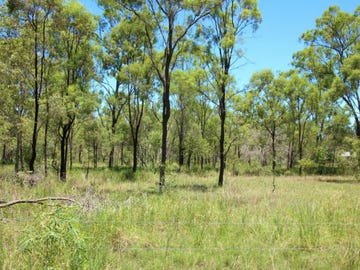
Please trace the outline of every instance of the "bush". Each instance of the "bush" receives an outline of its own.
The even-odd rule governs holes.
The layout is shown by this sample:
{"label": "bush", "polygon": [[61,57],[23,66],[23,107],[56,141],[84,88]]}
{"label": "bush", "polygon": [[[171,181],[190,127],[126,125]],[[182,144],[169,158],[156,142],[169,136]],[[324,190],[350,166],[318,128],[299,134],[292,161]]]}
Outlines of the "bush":
{"label": "bush", "polygon": [[78,221],[73,218],[77,216],[74,212],[74,208],[65,208],[57,207],[49,212],[41,212],[35,219],[35,221],[26,228],[21,238],[20,243],[22,254],[25,258],[25,261],[36,268],[51,269],[56,268],[77,269],[82,265],[86,258],[85,248],[86,246],[85,240],[82,236],[78,228]]}

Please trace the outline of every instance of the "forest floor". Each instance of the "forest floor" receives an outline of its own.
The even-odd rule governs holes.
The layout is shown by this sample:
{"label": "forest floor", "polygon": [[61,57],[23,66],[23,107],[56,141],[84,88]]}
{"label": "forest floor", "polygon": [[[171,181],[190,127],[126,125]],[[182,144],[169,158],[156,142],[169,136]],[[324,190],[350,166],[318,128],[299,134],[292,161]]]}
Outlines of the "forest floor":
{"label": "forest floor", "polygon": [[223,188],[216,187],[216,174],[194,175],[169,173],[165,191],[159,195],[156,184],[157,175],[149,171],[141,171],[133,176],[126,170],[111,170],[105,169],[91,170],[88,175],[80,169],[69,172],[68,182],[62,183],[52,176],[42,180],[31,187],[13,179],[10,167],[0,167],[0,199],[2,203],[15,200],[51,197],[67,197],[79,202],[55,201],[43,201],[37,204],[18,204],[0,209],[0,269],[7,269],[360,269],[360,183],[352,177],[328,176],[276,177],[276,189],[273,193],[272,177],[226,176]]}

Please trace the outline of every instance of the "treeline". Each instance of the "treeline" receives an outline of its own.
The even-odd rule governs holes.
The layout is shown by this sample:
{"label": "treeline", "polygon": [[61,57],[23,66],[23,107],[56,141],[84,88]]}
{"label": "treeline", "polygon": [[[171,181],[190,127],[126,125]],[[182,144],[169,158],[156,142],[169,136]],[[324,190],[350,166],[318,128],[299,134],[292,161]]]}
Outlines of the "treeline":
{"label": "treeline", "polygon": [[239,89],[234,78],[236,66],[242,58],[241,46],[244,35],[257,29],[262,21],[256,0],[238,1],[234,0],[216,1],[124,1],[98,0],[103,15],[96,16],[88,11],[77,1],[47,0],[0,0],[0,34],[1,54],[0,73],[1,105],[0,110],[2,162],[14,164],[15,171],[40,171],[46,173],[54,169],[63,181],[74,164],[86,167],[97,167],[99,162],[111,168],[119,166],[131,166],[134,172],[140,167],[159,168],[159,187],[163,188],[167,169],[186,170],[219,169],[218,185],[222,186],[225,169],[234,174],[267,172],[272,173],[298,172],[317,173],[351,173],[358,167],[360,127],[360,99],[359,95],[360,75],[360,6],[352,14],[341,11],[338,7],[330,7],[316,22],[316,27],[300,36],[305,45],[302,51],[294,53],[291,70],[275,74],[269,69],[254,73],[246,89]]}

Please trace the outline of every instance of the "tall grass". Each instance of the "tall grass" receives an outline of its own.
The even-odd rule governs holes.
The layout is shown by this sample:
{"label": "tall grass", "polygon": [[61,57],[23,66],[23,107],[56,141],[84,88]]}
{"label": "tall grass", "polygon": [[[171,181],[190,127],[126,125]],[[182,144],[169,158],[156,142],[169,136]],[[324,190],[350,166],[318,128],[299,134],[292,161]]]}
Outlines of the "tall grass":
{"label": "tall grass", "polygon": [[[360,269],[360,185],[356,183],[336,181],[323,182],[317,177],[296,178],[292,177],[281,177],[277,179],[277,190],[272,193],[272,177],[227,177],[224,188],[216,188],[216,176],[210,173],[206,176],[175,174],[170,175],[166,192],[158,195],[156,184],[157,176],[145,170],[128,178],[124,172],[103,169],[90,172],[88,178],[82,170],[71,174],[68,182],[64,184],[50,178],[32,188],[15,184],[7,180],[1,182],[0,199],[7,200],[17,198],[43,196],[69,196],[79,201],[83,206],[55,205],[19,205],[0,210],[0,230],[2,236],[0,240],[0,261],[2,269],[38,269],[42,267],[57,269]],[[44,222],[50,227],[49,231],[44,230]],[[23,243],[31,243],[26,250]],[[49,250],[49,239],[54,242]],[[56,238],[51,238],[51,230],[55,234]]]}

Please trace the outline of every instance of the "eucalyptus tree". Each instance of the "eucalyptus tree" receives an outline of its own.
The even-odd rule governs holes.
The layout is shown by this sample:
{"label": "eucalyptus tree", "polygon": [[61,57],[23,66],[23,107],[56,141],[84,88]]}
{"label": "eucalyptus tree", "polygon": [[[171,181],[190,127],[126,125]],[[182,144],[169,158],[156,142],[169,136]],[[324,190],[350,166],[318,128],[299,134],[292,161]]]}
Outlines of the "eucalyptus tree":
{"label": "eucalyptus tree", "polygon": [[146,55],[142,54],[135,60],[139,62],[134,62],[127,65],[122,71],[123,80],[127,81],[127,94],[126,92],[127,101],[128,113],[126,118],[129,125],[131,135],[132,145],[133,160],[132,167],[132,171],[136,173],[138,165],[140,130],[143,118],[145,107],[150,102],[146,102],[150,96],[153,85],[152,84],[152,77],[151,63]]}
{"label": "eucalyptus tree", "polygon": [[34,166],[37,153],[37,142],[39,130],[39,124],[40,104],[42,93],[44,92],[47,63],[47,59],[49,54],[49,47],[48,30],[50,26],[52,17],[59,5],[59,1],[57,0],[40,1],[32,0],[8,0],[7,5],[9,12],[18,18],[19,27],[22,29],[21,36],[31,41],[24,43],[32,56],[32,66],[29,71],[32,76],[28,76],[29,84],[31,87],[34,105],[33,110],[33,126],[31,144],[31,153],[29,161],[29,167],[30,171],[34,171]]}
{"label": "eucalyptus tree", "polygon": [[[352,76],[350,71],[358,68],[357,60],[351,61],[357,58],[355,55],[359,53],[360,34],[360,6],[356,8],[353,14],[342,11],[336,6],[332,6],[322,14],[322,16],[316,20],[316,28],[309,30],[302,35],[302,39],[310,46],[317,48],[316,52],[317,58],[331,66],[331,71],[335,76],[331,89],[331,95],[334,101],[340,99],[344,102],[351,112],[354,121],[356,132],[356,136],[360,139],[360,108],[359,81],[353,80],[357,77]],[[352,64],[355,64],[349,69]]]}
{"label": "eucalyptus tree", "polygon": [[218,99],[218,105],[220,121],[219,151],[220,163],[218,186],[223,186],[226,154],[225,137],[225,127],[227,108],[226,109],[227,93],[230,89],[232,79],[231,74],[231,69],[236,62],[235,60],[241,58],[242,54],[240,47],[240,40],[248,30],[250,28],[253,32],[257,29],[261,20],[261,15],[257,4],[257,0],[225,0],[220,2],[212,9],[211,18],[206,30],[206,34],[209,39],[209,58],[210,68],[214,78],[214,84]]}
{"label": "eucalyptus tree", "polygon": [[[186,147],[186,141],[189,134],[191,122],[193,118],[192,111],[194,110],[195,100],[197,93],[197,84],[196,80],[199,70],[195,69],[191,69],[192,63],[190,59],[183,58],[181,70],[176,70],[173,75],[173,89],[172,105],[174,113],[174,117],[176,128],[178,143],[178,163],[180,170],[184,164],[185,160],[185,154],[186,150],[192,151],[193,149]],[[195,139],[190,136],[190,140]]]}
{"label": "eucalyptus tree", "polygon": [[111,168],[114,166],[116,137],[117,133],[117,127],[127,102],[124,86],[118,76],[121,69],[125,66],[126,59],[126,54],[122,48],[130,46],[127,36],[123,36],[124,33],[129,32],[127,28],[130,27],[133,29],[133,25],[129,24],[125,14],[125,10],[114,1],[101,0],[97,2],[103,7],[104,11],[101,21],[101,31],[100,42],[102,46],[102,50],[99,55],[99,59],[101,71],[98,73],[101,75],[99,79],[104,99],[106,106],[102,107],[101,115],[102,123],[109,132],[109,136],[110,150],[108,160],[108,167]]}
{"label": "eucalyptus tree", "polygon": [[[142,1],[120,1],[123,7],[130,11],[142,21],[148,41],[150,50],[149,55],[158,79],[162,87],[162,134],[161,157],[159,188],[160,192],[165,184],[165,175],[167,156],[168,123],[171,112],[170,96],[171,86],[171,75],[176,66],[178,55],[178,48],[181,43],[188,34],[193,26],[201,19],[209,14],[209,6],[213,6],[212,1],[202,1],[196,0],[190,1],[170,0],[172,1],[158,0],[144,0]],[[154,40],[152,35],[155,33],[158,39]]]}
{"label": "eucalyptus tree", "polygon": [[331,97],[331,87],[334,77],[333,66],[333,62],[323,58],[324,48],[318,47],[312,45],[294,54],[292,64],[298,69],[300,73],[304,74],[312,84],[316,85],[318,92],[316,105],[314,113],[315,113],[314,120],[318,130],[316,136],[316,147],[321,147],[321,144],[324,138],[324,133],[326,126],[327,119],[331,116],[335,105]]}
{"label": "eucalyptus tree", "polygon": [[284,95],[283,91],[286,85],[286,81],[283,77],[276,78],[271,70],[264,70],[253,74],[250,80],[249,89],[247,93],[248,98],[250,99],[248,103],[248,110],[250,110],[250,116],[258,127],[265,129],[271,139],[272,165],[272,171],[275,172],[277,155],[276,146],[276,142],[277,136],[284,122],[284,115],[286,111],[284,101]]}
{"label": "eucalyptus tree", "polygon": [[[314,117],[318,99],[317,97],[318,93],[316,86],[310,83],[306,77],[299,75],[297,71],[293,70],[282,74],[280,76],[284,76],[287,80],[284,86],[283,91],[285,96],[284,100],[287,113],[283,116],[286,120],[289,129],[288,134],[291,146],[296,145],[297,160],[299,164],[299,174],[302,174],[302,169],[301,162],[304,157],[305,144],[311,136],[308,135],[310,130],[310,124]],[[294,158],[290,152],[289,154],[289,158]],[[288,163],[293,164],[292,159]],[[292,152],[292,149],[288,150]]]}
{"label": "eucalyptus tree", "polygon": [[[201,89],[206,86],[206,79],[200,76],[196,79],[198,83],[196,83],[198,90],[199,94],[195,97],[192,114],[199,128],[201,136],[203,142],[206,142],[207,146],[206,149],[210,147],[209,133],[211,132],[209,123],[211,118],[215,113],[213,108],[209,102],[207,97],[200,93],[205,89]],[[200,158],[200,166],[203,171],[206,160],[208,160],[211,155],[208,151],[204,151]],[[198,70],[197,75],[201,74],[201,70]],[[204,84],[201,83],[204,82]]]}
{"label": "eucalyptus tree", "polygon": [[[16,142],[17,146],[15,152],[15,172],[24,169],[22,149],[22,129],[20,123],[25,111],[24,108],[25,99],[20,90],[25,88],[20,86],[25,84],[20,82],[20,55],[24,57],[26,56],[20,54],[19,46],[18,46],[21,42],[19,35],[19,30],[17,20],[8,14],[8,10],[4,4],[0,1],[0,46],[3,50],[0,50],[0,76],[1,102],[2,106],[0,108],[0,126],[1,144],[3,152],[2,157],[2,162],[5,163],[7,158],[6,152],[10,150],[11,142],[11,137],[16,137]],[[21,161],[21,166],[19,166],[19,161]]]}
{"label": "eucalyptus tree", "polygon": [[63,5],[61,9],[54,15],[54,30],[52,34],[52,39],[55,45],[51,53],[51,57],[55,59],[56,63],[57,71],[52,74],[55,81],[56,93],[52,96],[53,108],[58,128],[58,134],[60,141],[60,180],[66,181],[69,140],[75,120],[83,114],[90,114],[94,108],[95,102],[95,96],[89,90],[89,84],[94,72],[94,66],[92,52],[92,43],[97,25],[94,16],[85,10],[83,6],[76,1],[72,1]]}

